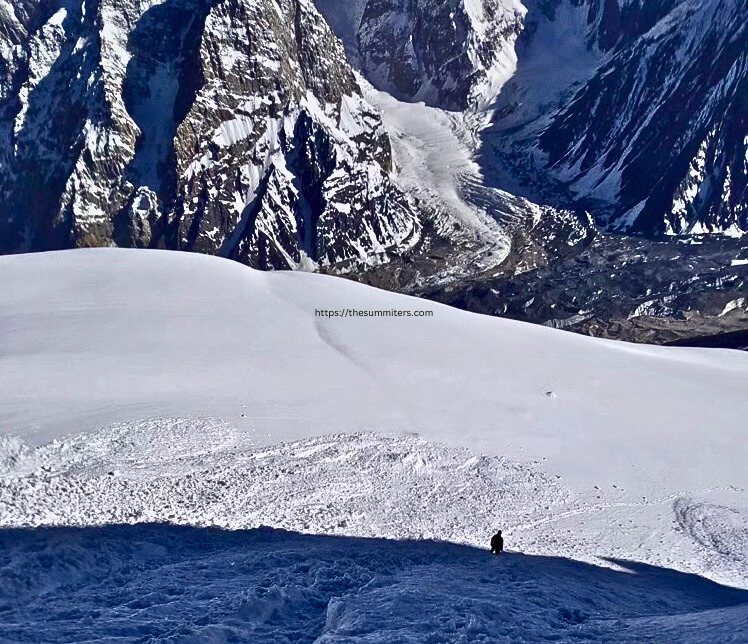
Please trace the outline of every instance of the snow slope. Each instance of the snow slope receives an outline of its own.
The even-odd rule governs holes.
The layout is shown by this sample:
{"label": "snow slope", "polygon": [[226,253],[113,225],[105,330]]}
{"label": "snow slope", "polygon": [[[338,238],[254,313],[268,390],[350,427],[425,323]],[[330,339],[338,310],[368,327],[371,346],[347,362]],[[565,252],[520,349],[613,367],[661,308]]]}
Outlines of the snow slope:
{"label": "snow slope", "polygon": [[[430,589],[399,608],[401,618],[422,614],[425,601],[446,612],[429,625],[451,641],[451,633],[509,637],[516,627],[568,638],[572,632],[605,639],[680,637],[719,625],[725,642],[746,623],[745,598],[676,571],[748,588],[748,496],[746,406],[748,355],[742,352],[654,347],[602,341],[541,327],[473,314],[326,276],[297,273],[261,273],[223,259],[191,254],[103,249],[0,257],[0,541],[14,546],[0,549],[0,608],[20,639],[31,639],[38,610],[17,589],[44,585],[56,639],[68,639],[118,624],[121,636],[234,633],[252,640],[247,628],[273,628],[279,642],[298,627],[336,642],[386,628],[380,617],[400,594]],[[361,550],[355,538],[430,539],[483,547],[496,527],[503,528],[511,551],[579,560],[550,562],[512,555],[497,573],[477,582],[473,571],[486,568],[480,554],[466,548],[447,566],[451,545],[416,545],[437,561],[431,569],[411,561],[410,546],[385,542],[363,572],[347,559],[332,571],[311,574],[325,561]],[[258,535],[241,531],[262,526],[349,538],[348,542],[322,539],[305,549],[304,537],[281,535],[273,567]],[[315,310],[433,310],[433,317],[315,317]],[[239,532],[196,531],[183,543],[176,528],[115,528],[93,533],[87,526],[146,522],[224,528]],[[101,612],[94,604],[102,574],[117,580]],[[484,605],[499,592],[517,608],[495,616]],[[402,624],[403,641],[423,641],[424,623]],[[640,584],[654,583],[662,603],[654,606]],[[634,575],[608,559],[639,561],[663,570],[625,565]],[[196,588],[173,597],[191,574]],[[72,526],[68,531],[32,530],[41,526]],[[447,593],[434,582],[454,578]],[[98,544],[88,559],[75,554]],[[614,567],[607,572],[578,562]],[[200,624],[184,615],[206,615]]]}
{"label": "snow slope", "polygon": [[[591,339],[516,322],[475,315],[326,276],[252,271],[225,260],[174,253],[101,249],[0,257],[1,340],[2,370],[0,411],[6,433],[22,435],[37,443],[110,423],[155,416],[219,416],[269,442],[315,436],[321,433],[366,429],[416,432],[427,438],[502,456],[549,459],[548,467],[581,489],[593,483],[618,483],[646,491],[747,483],[740,456],[746,456],[744,420],[748,359],[744,353],[649,347]],[[433,318],[315,318],[315,309],[431,309]],[[618,454],[614,463],[600,455]]]}
{"label": "snow slope", "polygon": [[[485,552],[454,544],[304,535],[266,529],[234,532],[163,525],[140,525],[77,529],[9,530],[0,532],[1,551],[16,561],[0,588],[1,638],[22,641],[54,640],[91,641],[101,636],[101,623],[108,624],[110,634],[125,641],[360,642],[567,641],[578,639],[601,641],[741,641],[734,635],[745,629],[747,592],[726,588],[693,576],[628,562],[618,571],[557,558],[513,554],[487,561]],[[43,573],[53,580],[47,587],[23,582],[34,573]],[[50,573],[49,552],[59,553]],[[101,586],[100,579],[113,578],[117,583]],[[627,606],[619,601],[622,591],[629,597]]]}

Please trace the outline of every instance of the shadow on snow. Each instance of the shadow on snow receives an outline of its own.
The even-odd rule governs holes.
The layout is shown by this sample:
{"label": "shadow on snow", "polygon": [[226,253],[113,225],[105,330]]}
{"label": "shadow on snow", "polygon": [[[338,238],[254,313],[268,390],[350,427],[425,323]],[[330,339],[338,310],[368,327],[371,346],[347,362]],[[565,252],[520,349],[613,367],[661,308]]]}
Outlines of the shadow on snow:
{"label": "shadow on snow", "polygon": [[154,524],[0,530],[0,641],[74,641],[97,639],[132,641],[169,638],[203,641],[446,641],[482,639],[493,641],[587,639],[621,641],[667,637],[695,640],[714,638],[727,642],[748,616],[748,591],[726,587],[692,574],[629,561],[610,560],[625,570],[602,567],[559,557],[534,556],[508,552],[496,558],[484,550],[449,543],[308,535],[267,528],[234,531]]}

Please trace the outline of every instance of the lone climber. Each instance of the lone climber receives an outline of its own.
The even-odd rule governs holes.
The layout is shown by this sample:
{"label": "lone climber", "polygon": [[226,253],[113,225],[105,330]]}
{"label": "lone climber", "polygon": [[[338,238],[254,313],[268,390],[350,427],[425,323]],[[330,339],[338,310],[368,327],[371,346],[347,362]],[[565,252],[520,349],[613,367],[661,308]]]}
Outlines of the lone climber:
{"label": "lone climber", "polygon": [[502,535],[501,530],[498,530],[496,534],[492,536],[490,543],[491,549],[491,553],[496,555],[500,554],[503,550],[504,542]]}

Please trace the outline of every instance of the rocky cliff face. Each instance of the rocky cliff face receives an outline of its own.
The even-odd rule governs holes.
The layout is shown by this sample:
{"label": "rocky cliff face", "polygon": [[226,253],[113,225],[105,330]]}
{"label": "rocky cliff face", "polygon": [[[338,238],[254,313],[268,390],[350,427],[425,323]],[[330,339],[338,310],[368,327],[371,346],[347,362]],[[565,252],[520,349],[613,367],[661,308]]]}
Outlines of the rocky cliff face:
{"label": "rocky cliff face", "polygon": [[[670,1],[651,0],[642,6],[634,2],[590,2],[577,7],[559,2],[546,6],[546,14],[536,13],[518,45],[518,72],[500,95],[493,129],[485,139],[503,165],[523,183],[526,192],[554,204],[575,205],[592,211],[598,223],[608,229],[652,236],[716,232],[739,234],[748,230],[746,179],[748,162],[748,29],[746,0]],[[557,42],[561,33],[574,34],[577,51],[548,72],[538,68],[541,61],[549,62],[546,42]],[[540,103],[538,85],[552,88]]]}
{"label": "rocky cliff face", "polygon": [[0,244],[4,252],[106,244],[184,249],[226,255],[263,268],[289,268],[311,263],[368,262],[389,250],[407,246],[418,240],[420,225],[411,202],[389,179],[391,164],[389,141],[377,113],[364,100],[340,44],[309,0],[169,0],[159,3],[135,0],[44,0],[0,7],[0,155]]}
{"label": "rocky cliff face", "polygon": [[593,213],[598,224],[607,229],[653,236],[716,232],[738,234],[748,230],[746,181],[748,90],[748,4],[743,0],[511,0],[367,0],[358,29],[358,55],[362,69],[374,84],[410,101],[420,101],[449,110],[484,110],[493,114],[494,126],[484,134],[483,173],[498,186],[558,208],[581,208]]}
{"label": "rocky cliff face", "polygon": [[374,84],[408,100],[422,100],[429,104],[457,110],[484,105],[513,73],[516,62],[513,44],[522,27],[522,18],[526,10],[517,0],[368,0],[357,35],[362,68]]}
{"label": "rocky cliff face", "polygon": [[[419,240],[421,224],[412,201],[391,181],[391,146],[378,114],[364,99],[341,44],[309,0],[22,0],[0,6],[0,252],[107,244],[184,249],[226,255],[265,269],[367,262],[410,247]],[[443,109],[492,114],[493,126],[482,133],[480,160],[486,183],[554,208],[588,210],[605,229],[650,235],[748,231],[746,180],[748,173],[748,33],[746,0],[453,0],[358,0],[337,14],[334,0],[317,0],[349,40],[349,52],[371,82],[406,101],[423,101]]]}

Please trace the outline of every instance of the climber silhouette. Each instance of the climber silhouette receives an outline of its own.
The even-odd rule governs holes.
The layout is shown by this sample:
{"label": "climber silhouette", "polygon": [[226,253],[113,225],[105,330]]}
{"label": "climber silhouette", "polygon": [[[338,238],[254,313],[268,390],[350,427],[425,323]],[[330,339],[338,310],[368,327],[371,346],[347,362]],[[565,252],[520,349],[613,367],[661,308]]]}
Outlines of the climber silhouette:
{"label": "climber silhouette", "polygon": [[491,538],[490,544],[491,548],[491,552],[496,555],[500,554],[503,550],[504,542],[501,531],[502,530],[498,530],[496,534]]}

